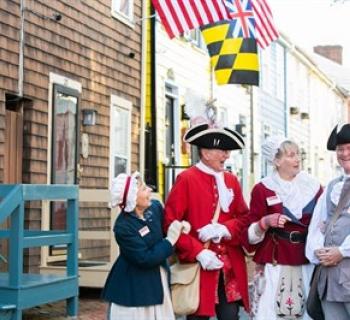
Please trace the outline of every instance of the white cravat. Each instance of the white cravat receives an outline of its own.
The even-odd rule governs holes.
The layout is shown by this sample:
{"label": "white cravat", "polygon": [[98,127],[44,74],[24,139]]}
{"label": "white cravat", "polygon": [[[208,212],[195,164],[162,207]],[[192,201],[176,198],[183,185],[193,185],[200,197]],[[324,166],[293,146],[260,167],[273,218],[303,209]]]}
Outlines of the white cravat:
{"label": "white cravat", "polygon": [[301,219],[302,215],[302,211],[305,206],[313,199],[319,190],[320,186],[319,182],[312,177],[307,173],[303,171],[299,172],[297,176],[293,180],[289,181],[283,180],[279,175],[277,170],[270,175],[262,179],[261,181],[264,186],[273,191],[277,194],[282,202],[284,207],[288,208],[291,213],[298,219]]}
{"label": "white cravat", "polygon": [[218,189],[219,197],[219,201],[221,209],[225,212],[228,212],[230,204],[231,204],[234,198],[234,194],[232,189],[228,189],[224,181],[224,173],[222,172],[217,172],[213,170],[200,161],[196,165],[197,168],[203,172],[213,176],[215,177],[216,184]]}

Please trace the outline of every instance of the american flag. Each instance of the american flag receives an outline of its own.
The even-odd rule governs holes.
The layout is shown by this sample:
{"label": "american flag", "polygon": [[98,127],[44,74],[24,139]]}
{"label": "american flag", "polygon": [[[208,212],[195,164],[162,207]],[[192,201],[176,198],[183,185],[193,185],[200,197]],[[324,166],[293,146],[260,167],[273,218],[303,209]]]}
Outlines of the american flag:
{"label": "american flag", "polygon": [[258,45],[262,48],[266,48],[270,43],[278,38],[279,34],[274,24],[271,10],[266,0],[225,0],[225,4],[229,12],[230,17],[235,21],[235,26],[233,32],[235,37],[252,38],[256,38]]}
{"label": "american flag", "polygon": [[222,0],[152,0],[153,5],[159,16],[170,38],[174,37],[192,29],[208,24],[217,22],[221,20],[225,20],[229,19],[227,10]]}
{"label": "american flag", "polygon": [[251,2],[254,14],[256,26],[256,37],[258,45],[262,48],[265,48],[270,45],[270,43],[278,39],[279,35],[274,23],[273,18],[272,12],[266,0],[250,0]]}
{"label": "american flag", "polygon": [[233,27],[232,34],[234,38],[242,37],[245,38],[255,38],[255,21],[250,0],[225,0],[225,4],[229,12],[229,16],[233,21]]}

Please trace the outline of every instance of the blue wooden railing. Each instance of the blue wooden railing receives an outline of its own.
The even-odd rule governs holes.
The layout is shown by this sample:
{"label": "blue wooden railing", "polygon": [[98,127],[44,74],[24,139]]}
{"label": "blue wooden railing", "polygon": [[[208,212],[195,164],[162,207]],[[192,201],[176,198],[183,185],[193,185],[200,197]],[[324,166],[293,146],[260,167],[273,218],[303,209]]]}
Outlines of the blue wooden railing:
{"label": "blue wooden railing", "polygon": [[[0,273],[0,319],[22,320],[22,310],[46,303],[66,299],[67,303],[67,315],[76,316],[78,312],[78,212],[79,208],[78,201],[78,187],[73,185],[22,185],[0,185],[0,225],[6,218],[10,219],[10,229],[0,229],[0,238],[9,240],[8,272]],[[66,230],[60,231],[24,230],[25,202],[34,200],[52,200],[67,201]],[[67,245],[67,266],[65,275],[43,275],[23,272],[23,250],[27,248],[56,245]]]}

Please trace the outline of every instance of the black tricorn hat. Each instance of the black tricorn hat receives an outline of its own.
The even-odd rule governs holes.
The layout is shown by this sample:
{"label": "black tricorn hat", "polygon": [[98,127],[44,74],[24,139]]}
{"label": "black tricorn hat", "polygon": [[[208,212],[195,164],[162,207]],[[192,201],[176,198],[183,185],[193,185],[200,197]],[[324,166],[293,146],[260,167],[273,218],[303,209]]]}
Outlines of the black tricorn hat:
{"label": "black tricorn hat", "polygon": [[339,145],[343,144],[350,143],[350,124],[346,122],[346,124],[339,125],[339,124],[333,129],[328,139],[327,145],[327,149],[332,151],[336,150],[336,146]]}
{"label": "black tricorn hat", "polygon": [[244,141],[241,135],[235,131],[227,128],[218,128],[212,127],[205,123],[191,127],[185,134],[183,138],[184,141],[196,146],[200,148],[212,149],[231,150],[240,149],[244,148]]}

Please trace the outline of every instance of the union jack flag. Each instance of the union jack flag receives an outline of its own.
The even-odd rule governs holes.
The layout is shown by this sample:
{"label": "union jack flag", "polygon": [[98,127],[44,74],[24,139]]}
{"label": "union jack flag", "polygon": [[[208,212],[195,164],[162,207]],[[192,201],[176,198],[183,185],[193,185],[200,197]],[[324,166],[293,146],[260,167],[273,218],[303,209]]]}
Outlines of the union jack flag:
{"label": "union jack flag", "polygon": [[256,26],[252,5],[250,0],[225,0],[225,5],[228,10],[229,15],[232,20],[231,27],[232,25],[232,34],[234,38],[255,38],[255,24]]}
{"label": "union jack flag", "polygon": [[233,32],[233,37],[256,38],[258,45],[262,48],[266,48],[272,41],[276,40],[279,36],[278,30],[275,26],[271,10],[266,0],[223,0],[230,16],[234,23]]}

